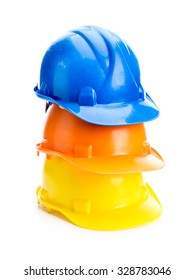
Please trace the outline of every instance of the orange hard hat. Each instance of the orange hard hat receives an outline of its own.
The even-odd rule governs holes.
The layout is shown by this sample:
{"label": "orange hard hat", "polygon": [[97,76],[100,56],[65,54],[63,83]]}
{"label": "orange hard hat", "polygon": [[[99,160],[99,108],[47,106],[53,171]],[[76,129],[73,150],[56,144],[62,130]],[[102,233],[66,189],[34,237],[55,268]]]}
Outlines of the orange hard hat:
{"label": "orange hard hat", "polygon": [[43,141],[37,145],[37,150],[46,153],[49,157],[53,155],[62,157],[67,161],[82,169],[99,173],[131,173],[159,169],[163,167],[164,163],[161,157],[150,145],[147,141],[144,125],[143,123],[123,126],[107,126],[95,125],[84,121],[78,118],[66,110],[62,109],[57,104],[52,104],[48,111],[43,137]]}

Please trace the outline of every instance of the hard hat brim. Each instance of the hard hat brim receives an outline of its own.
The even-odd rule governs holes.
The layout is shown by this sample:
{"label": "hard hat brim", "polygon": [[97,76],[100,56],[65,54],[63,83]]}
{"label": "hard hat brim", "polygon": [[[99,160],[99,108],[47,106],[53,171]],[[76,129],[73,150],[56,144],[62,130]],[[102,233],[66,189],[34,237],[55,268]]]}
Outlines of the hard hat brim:
{"label": "hard hat brim", "polygon": [[42,147],[40,142],[37,146],[38,151],[42,152],[50,156],[55,156],[60,157],[79,168],[83,170],[92,172],[96,173],[109,174],[126,174],[138,172],[142,172],[161,169],[164,165],[164,161],[157,151],[153,148],[151,148],[151,153],[144,155],[140,156],[124,155],[106,156],[86,158],[81,158],[65,155],[59,152],[52,150],[47,149]]}
{"label": "hard hat brim", "polygon": [[157,197],[151,188],[148,184],[146,184],[148,191],[148,196],[146,200],[140,202],[140,201],[132,205],[116,208],[112,210],[108,211],[99,212],[95,212],[88,214],[79,213],[72,211],[72,210],[51,202],[43,198],[42,193],[43,188],[39,187],[37,190],[37,196],[38,202],[44,205],[46,209],[50,212],[51,210],[60,213],[67,219],[74,224],[80,227],[95,230],[115,230],[126,229],[143,225],[148,223],[156,219],[161,215],[162,211],[162,207]]}
{"label": "hard hat brim", "polygon": [[77,117],[85,121],[93,124],[109,126],[116,125],[114,126],[121,125],[125,125],[141,123],[149,121],[156,119],[159,115],[159,109],[149,95],[146,93],[145,99],[140,99],[132,103],[125,103],[103,104],[97,104],[93,106],[81,106],[77,103],[69,102],[64,102],[42,94],[37,90],[35,92],[38,97],[45,100],[56,104],[68,111]]}

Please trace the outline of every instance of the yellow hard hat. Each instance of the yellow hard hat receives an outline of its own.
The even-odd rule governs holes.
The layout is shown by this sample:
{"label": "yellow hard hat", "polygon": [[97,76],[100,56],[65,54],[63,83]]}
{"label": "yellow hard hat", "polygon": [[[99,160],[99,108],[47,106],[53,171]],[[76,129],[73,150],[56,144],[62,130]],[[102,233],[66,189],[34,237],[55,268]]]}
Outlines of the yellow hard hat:
{"label": "yellow hard hat", "polygon": [[130,228],[144,224],[154,220],[159,217],[162,211],[161,205],[157,197],[149,185],[143,181],[142,173],[118,174],[100,174],[93,172],[82,170],[76,166],[66,161],[61,157],[52,156],[50,159],[45,158],[42,180],[42,184],[37,190],[37,196],[38,202],[44,205],[48,211],[58,211],[74,224],[84,228],[99,230],[114,230]]}
{"label": "yellow hard hat", "polygon": [[49,156],[59,156],[78,167],[84,170],[100,173],[108,173],[112,174],[119,173],[131,173],[159,169],[163,167],[164,163],[160,155],[150,145],[147,141],[144,125],[143,123],[131,125],[117,126],[101,126],[88,123],[78,118],[69,112],[60,108],[58,105],[54,104],[50,108],[47,117],[44,131],[43,140],[41,143],[37,144],[37,150],[45,153]]}

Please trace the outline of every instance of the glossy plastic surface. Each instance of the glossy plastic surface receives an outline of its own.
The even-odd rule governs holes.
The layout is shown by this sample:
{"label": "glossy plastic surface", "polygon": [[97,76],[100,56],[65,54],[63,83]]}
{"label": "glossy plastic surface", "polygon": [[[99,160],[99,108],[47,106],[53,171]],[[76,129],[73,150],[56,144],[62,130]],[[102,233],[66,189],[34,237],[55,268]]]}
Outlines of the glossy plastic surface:
{"label": "glossy plastic surface", "polygon": [[44,205],[48,212],[56,211],[62,214],[73,223],[81,227],[97,230],[116,230],[129,228],[145,224],[154,220],[159,217],[162,211],[161,205],[158,199],[148,184],[144,182],[141,173],[129,174],[100,174],[84,171],[67,162],[61,158],[53,156],[51,159],[46,159],[44,164],[42,185],[37,190],[37,196],[38,202]]}
{"label": "glossy plastic surface", "polygon": [[86,26],[69,32],[61,39],[52,44],[44,56],[41,67],[40,82],[40,89],[36,85],[35,90],[37,96],[50,102],[55,103],[67,110],[76,116],[90,123],[109,126],[110,125],[123,125],[141,123],[155,119],[159,114],[159,110],[151,98],[144,90],[140,82],[140,74],[139,65],[136,57],[133,52],[127,44],[115,34],[107,30],[98,27],[90,26]]}
{"label": "glossy plastic surface", "polygon": [[76,117],[55,104],[53,104],[49,109],[44,130],[43,141],[37,145],[37,150],[45,153],[49,156],[59,156],[63,158],[67,161],[83,169],[99,173],[129,173],[147,171],[162,168],[164,163],[161,157],[150,145],[147,141],[144,126],[144,124],[139,124],[124,126],[101,126],[88,123]]}

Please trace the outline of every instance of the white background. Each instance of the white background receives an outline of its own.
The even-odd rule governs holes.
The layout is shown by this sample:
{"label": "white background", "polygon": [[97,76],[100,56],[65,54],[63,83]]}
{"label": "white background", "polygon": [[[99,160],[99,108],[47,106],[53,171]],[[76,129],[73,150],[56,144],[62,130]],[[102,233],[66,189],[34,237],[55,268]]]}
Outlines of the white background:
{"label": "white background", "polygon": [[[0,124],[1,173],[0,190],[0,229],[0,278],[5,280],[10,279],[59,279],[53,276],[37,277],[24,276],[24,269],[30,265],[38,268],[44,266],[53,268],[68,267],[76,268],[80,265],[86,268],[102,268],[115,269],[119,266],[171,266],[172,276],[154,276],[150,279],[194,279],[195,239],[194,220],[195,188],[194,180],[195,166],[194,108],[195,98],[194,82],[195,46],[195,10],[193,1],[140,1],[86,1],[59,1],[23,1],[18,1],[1,1],[0,8],[0,79],[1,83]],[[44,121],[44,102],[35,96],[33,89],[39,79],[39,71],[42,58],[48,46],[67,31],[83,25],[96,25],[112,30],[127,41],[135,52],[140,64],[142,84],[160,108],[161,114],[159,118],[145,125],[149,142],[158,150],[165,160],[165,169],[144,174],[145,178],[150,184],[160,198],[164,211],[160,219],[146,226],[122,231],[106,232],[99,232],[82,229],[46,213],[37,207],[35,191],[41,180],[42,157],[36,158],[35,144],[41,140]],[[146,276],[127,277],[114,274],[101,279],[149,279]],[[60,279],[76,279],[68,276]],[[92,276],[88,279],[99,279]]]}

